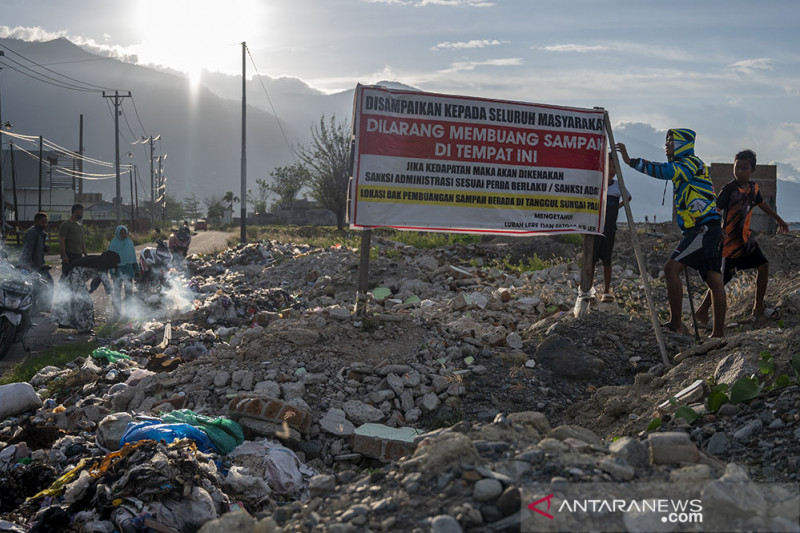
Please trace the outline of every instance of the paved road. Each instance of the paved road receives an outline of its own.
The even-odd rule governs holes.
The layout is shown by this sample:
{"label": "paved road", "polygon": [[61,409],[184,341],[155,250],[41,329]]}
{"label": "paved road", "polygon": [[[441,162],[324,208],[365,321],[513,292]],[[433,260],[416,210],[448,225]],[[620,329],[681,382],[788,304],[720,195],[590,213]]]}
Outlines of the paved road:
{"label": "paved road", "polygon": [[[13,345],[6,357],[0,361],[0,374],[7,367],[23,360],[23,358],[32,356],[55,345],[71,341],[87,341],[92,338],[88,335],[78,335],[75,331],[59,329],[48,321],[46,315],[33,318],[33,325],[26,336],[25,343],[30,350],[27,354],[20,343]],[[190,253],[210,253],[224,250],[228,246],[227,242],[234,234],[229,232],[213,231],[202,231],[193,235],[189,250]],[[93,293],[96,320],[100,321],[104,319],[110,305],[110,298],[101,287]],[[51,273],[56,280],[60,279],[61,268],[60,257],[56,255],[50,255],[46,258],[52,266]],[[147,246],[155,246],[155,242],[136,246],[137,254]]]}

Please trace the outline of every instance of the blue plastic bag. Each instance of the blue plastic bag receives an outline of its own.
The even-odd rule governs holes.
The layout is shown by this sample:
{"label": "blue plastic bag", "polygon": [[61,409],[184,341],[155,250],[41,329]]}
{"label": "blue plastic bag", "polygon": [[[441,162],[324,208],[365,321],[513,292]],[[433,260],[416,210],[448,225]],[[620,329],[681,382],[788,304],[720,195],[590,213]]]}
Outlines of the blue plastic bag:
{"label": "blue plastic bag", "polygon": [[129,423],[123,435],[120,440],[120,449],[126,444],[146,440],[164,441],[168,443],[181,439],[188,438],[193,440],[200,451],[212,454],[215,450],[209,438],[204,432],[193,426],[183,423],[166,424],[156,420],[145,420],[145,421]]}

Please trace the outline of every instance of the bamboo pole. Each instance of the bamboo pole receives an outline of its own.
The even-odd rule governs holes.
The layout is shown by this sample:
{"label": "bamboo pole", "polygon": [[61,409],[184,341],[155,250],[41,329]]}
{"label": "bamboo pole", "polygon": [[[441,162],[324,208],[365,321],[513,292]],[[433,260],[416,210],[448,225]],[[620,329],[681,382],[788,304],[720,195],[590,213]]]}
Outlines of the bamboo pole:
{"label": "bamboo pole", "polygon": [[624,206],[636,258],[641,277],[648,307],[652,323],[661,354],[662,360],[666,367],[670,367],[671,363],[668,356],[659,321],[654,306],[647,272],[642,255],[634,222],[629,202],[627,201],[628,195],[624,182],[622,170],[616,150],[616,145],[610,123],[608,112],[605,110],[604,117],[607,134],[612,147],[611,156],[613,158],[618,178]]}

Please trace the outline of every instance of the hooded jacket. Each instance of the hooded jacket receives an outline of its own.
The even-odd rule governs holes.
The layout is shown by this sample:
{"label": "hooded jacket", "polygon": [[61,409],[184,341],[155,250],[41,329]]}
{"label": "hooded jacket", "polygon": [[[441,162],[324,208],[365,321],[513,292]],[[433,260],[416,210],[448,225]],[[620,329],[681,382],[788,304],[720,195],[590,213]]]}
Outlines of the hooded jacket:
{"label": "hooded jacket", "polygon": [[689,129],[669,129],[668,134],[672,134],[674,142],[674,155],[668,163],[657,163],[639,158],[631,159],[630,166],[638,171],[659,179],[673,181],[673,200],[677,215],[677,221],[682,233],[696,226],[714,222],[719,223],[721,217],[717,210],[713,186],[708,168],[701,159],[694,154],[695,132]]}
{"label": "hooded jacket", "polygon": [[132,240],[127,236],[123,240],[120,233],[124,230],[129,236],[127,228],[123,225],[116,227],[115,238],[110,242],[109,251],[115,252],[121,257],[115,275],[127,279],[132,279],[139,270],[135,248]]}

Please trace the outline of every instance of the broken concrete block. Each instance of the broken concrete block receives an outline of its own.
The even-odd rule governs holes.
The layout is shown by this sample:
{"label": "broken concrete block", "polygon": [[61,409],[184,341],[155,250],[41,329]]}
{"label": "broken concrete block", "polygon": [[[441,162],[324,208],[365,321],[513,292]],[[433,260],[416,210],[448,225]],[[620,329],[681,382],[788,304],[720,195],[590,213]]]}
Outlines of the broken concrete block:
{"label": "broken concrete block", "polygon": [[648,435],[648,445],[651,464],[696,463],[700,460],[700,453],[688,434],[681,432],[666,432],[664,433],[652,433]]}
{"label": "broken concrete block", "polygon": [[408,427],[392,428],[382,424],[366,423],[356,428],[353,441],[353,450],[364,455],[387,462],[395,460],[413,453],[416,447],[413,440],[422,432],[414,428]]}
{"label": "broken concrete block", "polygon": [[239,395],[231,400],[229,404],[229,415],[233,418],[247,417],[279,424],[285,422],[290,426],[304,433],[308,433],[311,423],[311,416],[309,412],[274,398],[255,396]]}

